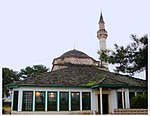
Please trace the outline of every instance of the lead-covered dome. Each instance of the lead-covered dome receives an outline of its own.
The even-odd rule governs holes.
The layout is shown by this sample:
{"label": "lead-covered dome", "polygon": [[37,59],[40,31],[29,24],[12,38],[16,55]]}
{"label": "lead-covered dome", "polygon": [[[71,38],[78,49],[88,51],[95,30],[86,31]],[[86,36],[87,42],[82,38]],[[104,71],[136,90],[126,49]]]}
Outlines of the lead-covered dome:
{"label": "lead-covered dome", "polygon": [[94,66],[98,66],[99,62],[99,61],[94,60],[93,58],[84,53],[84,52],[73,49],[73,50],[68,51],[63,54],[59,57],[54,59],[53,62],[53,64],[52,71],[57,70],[68,67],[70,65],[87,65]]}
{"label": "lead-covered dome", "polygon": [[60,56],[60,58],[63,57],[68,57],[72,56],[79,57],[86,57],[84,58],[90,57],[88,55],[80,51],[74,49],[72,50],[71,50],[67,52],[66,52]]}

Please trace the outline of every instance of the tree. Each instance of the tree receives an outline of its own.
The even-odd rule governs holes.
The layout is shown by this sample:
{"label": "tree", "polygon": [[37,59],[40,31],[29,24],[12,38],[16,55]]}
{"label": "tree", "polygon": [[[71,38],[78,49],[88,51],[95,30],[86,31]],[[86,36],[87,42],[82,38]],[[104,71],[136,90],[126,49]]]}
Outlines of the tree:
{"label": "tree", "polygon": [[5,94],[8,98],[9,94],[9,88],[8,90],[7,85],[11,83],[19,80],[20,78],[17,71],[13,71],[12,69],[6,68],[2,68],[2,83],[3,89],[2,87],[3,90],[2,95],[4,99]]}
{"label": "tree", "polygon": [[45,67],[47,66],[42,65],[33,65],[33,67],[28,66],[24,69],[21,69],[20,72],[14,71],[12,69],[6,68],[2,68],[2,81],[3,85],[2,83],[3,87],[3,98],[6,94],[7,98],[9,95],[9,88],[8,90],[7,85],[13,83],[13,82],[21,80],[22,79],[20,78],[25,79],[29,76],[33,76],[32,75],[41,73],[48,72],[49,69]]}
{"label": "tree", "polygon": [[102,51],[98,51],[98,53],[100,56],[100,60],[103,61],[107,62],[111,64],[115,64],[116,66],[116,67],[115,71],[119,73],[120,72],[125,73],[129,73],[127,74],[133,75],[137,72],[140,72],[144,70],[146,71],[146,79],[148,83],[148,68],[147,70],[148,64],[148,39],[147,35],[144,36],[140,38],[137,38],[136,35],[132,35],[133,42],[125,47],[121,46],[116,45],[118,44],[113,45],[115,46],[115,50],[110,50]]}
{"label": "tree", "polygon": [[26,79],[26,78],[35,74],[44,73],[44,72],[48,72],[49,69],[45,67],[47,66],[42,65],[33,65],[33,67],[27,66],[26,68],[22,69],[21,69],[19,74],[21,78]]}

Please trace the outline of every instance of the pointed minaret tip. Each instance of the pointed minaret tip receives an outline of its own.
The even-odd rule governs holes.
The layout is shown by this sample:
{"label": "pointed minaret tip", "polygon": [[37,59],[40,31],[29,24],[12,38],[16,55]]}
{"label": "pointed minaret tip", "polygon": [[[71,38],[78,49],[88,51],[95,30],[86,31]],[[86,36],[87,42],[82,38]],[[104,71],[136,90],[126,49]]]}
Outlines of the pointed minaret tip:
{"label": "pointed minaret tip", "polygon": [[102,22],[104,23],[102,12],[101,10],[101,13],[99,23],[99,25],[101,21]]}

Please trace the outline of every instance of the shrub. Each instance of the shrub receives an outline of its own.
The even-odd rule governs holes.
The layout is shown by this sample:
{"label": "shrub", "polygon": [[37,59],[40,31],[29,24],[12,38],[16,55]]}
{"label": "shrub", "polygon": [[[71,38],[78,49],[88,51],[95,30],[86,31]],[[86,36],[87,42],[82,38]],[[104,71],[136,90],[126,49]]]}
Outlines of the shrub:
{"label": "shrub", "polygon": [[145,94],[137,94],[137,96],[132,97],[131,101],[132,100],[131,104],[132,102],[131,107],[134,108],[148,108],[148,98],[147,94],[143,93]]}

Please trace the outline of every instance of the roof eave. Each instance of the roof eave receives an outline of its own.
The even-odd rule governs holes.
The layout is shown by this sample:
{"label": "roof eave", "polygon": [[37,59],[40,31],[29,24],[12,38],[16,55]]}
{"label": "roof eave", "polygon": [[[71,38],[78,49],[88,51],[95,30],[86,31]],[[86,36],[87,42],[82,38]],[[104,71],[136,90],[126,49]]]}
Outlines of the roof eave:
{"label": "roof eave", "polygon": [[91,86],[56,86],[42,85],[32,85],[25,84],[21,85],[8,85],[8,89],[9,87],[10,89],[13,88],[26,87],[45,87],[48,88],[46,87],[57,88],[91,88]]}
{"label": "roof eave", "polygon": [[112,88],[147,88],[144,86],[130,86],[127,84],[98,84],[94,85],[91,87],[92,89],[101,87]]}

